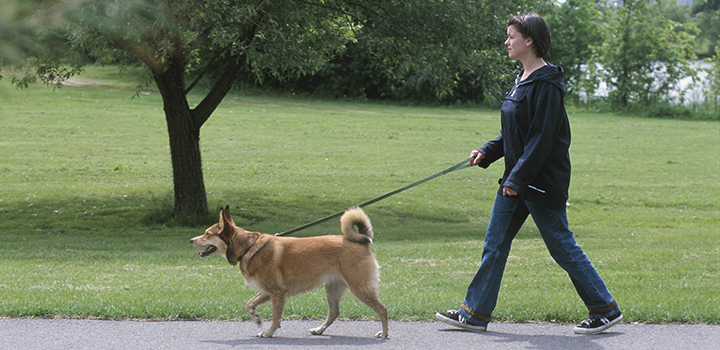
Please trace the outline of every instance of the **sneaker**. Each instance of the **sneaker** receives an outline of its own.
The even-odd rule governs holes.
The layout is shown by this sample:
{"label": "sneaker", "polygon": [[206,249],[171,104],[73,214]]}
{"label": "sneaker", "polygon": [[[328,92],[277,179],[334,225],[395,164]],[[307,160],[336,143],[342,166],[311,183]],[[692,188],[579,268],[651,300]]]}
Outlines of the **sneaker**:
{"label": "sneaker", "polygon": [[597,334],[602,332],[614,325],[621,322],[623,319],[622,313],[618,312],[610,316],[597,319],[590,319],[582,321],[579,325],[574,328],[574,333],[579,334]]}
{"label": "sneaker", "polygon": [[441,322],[457,327],[467,330],[477,332],[482,332],[486,331],[486,325],[475,324],[461,315],[458,311],[454,310],[449,310],[445,313],[436,312],[436,319]]}

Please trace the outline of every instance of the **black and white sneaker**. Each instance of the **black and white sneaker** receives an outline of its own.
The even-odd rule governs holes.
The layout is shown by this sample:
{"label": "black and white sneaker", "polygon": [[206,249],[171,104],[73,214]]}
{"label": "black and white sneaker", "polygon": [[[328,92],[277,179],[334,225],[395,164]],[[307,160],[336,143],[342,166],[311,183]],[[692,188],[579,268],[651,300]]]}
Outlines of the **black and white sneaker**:
{"label": "black and white sneaker", "polygon": [[462,316],[458,311],[454,310],[449,310],[445,313],[436,312],[436,319],[441,322],[460,328],[471,331],[478,332],[482,332],[486,331],[486,325],[480,325],[473,323],[469,320]]}
{"label": "black and white sneaker", "polygon": [[574,328],[574,333],[579,334],[597,334],[602,332],[614,325],[621,322],[623,319],[622,313],[618,312],[606,318],[605,317],[597,319],[590,319],[582,321],[579,325]]}

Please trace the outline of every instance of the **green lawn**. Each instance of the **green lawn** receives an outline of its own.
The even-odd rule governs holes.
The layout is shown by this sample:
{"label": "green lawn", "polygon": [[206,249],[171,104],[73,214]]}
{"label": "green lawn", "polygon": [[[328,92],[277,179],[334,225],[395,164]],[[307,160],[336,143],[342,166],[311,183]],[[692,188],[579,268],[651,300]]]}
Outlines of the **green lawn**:
{"label": "green lawn", "polygon": [[[75,85],[56,90],[37,83],[24,91],[13,88],[7,78],[0,81],[0,317],[77,317],[167,319],[248,319],[244,304],[255,292],[243,284],[239,271],[218,257],[200,259],[188,240],[214,221],[215,214],[202,227],[183,227],[167,222],[167,213],[172,207],[172,173],[161,97],[152,89],[144,90],[135,98],[136,73],[118,74],[114,68],[88,69]],[[286,97],[230,94],[201,131],[205,181],[212,213],[229,203],[237,223],[247,229],[272,233],[285,231],[429,176],[466,158],[471,150],[499,133],[499,111],[452,107],[406,107],[358,102],[317,101],[291,95]],[[605,280],[629,322],[665,322],[720,323],[720,123],[708,121],[657,120],[570,111],[573,134],[571,157],[574,165],[568,212],[572,231]],[[395,320],[431,320],[435,312],[457,307],[479,263],[484,233],[502,167],[499,163],[486,170],[475,168],[454,172],[365,208],[376,230],[375,253],[381,266],[381,299]],[[551,260],[531,220],[514,242],[494,318],[504,321],[576,322],[587,314],[565,273]],[[289,300],[285,317],[323,318],[327,309],[322,288]],[[341,305],[341,318],[376,319],[376,314],[349,294]],[[337,219],[304,231],[302,235],[339,234]],[[267,319],[272,311],[265,305],[258,310]]]}

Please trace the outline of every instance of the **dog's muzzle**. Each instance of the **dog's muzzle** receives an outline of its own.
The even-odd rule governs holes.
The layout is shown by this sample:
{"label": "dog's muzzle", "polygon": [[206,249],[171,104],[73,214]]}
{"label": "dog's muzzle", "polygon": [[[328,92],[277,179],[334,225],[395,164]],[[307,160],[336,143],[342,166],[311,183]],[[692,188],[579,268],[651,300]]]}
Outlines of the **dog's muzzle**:
{"label": "dog's muzzle", "polygon": [[[204,258],[209,256],[215,252],[216,250],[217,252],[217,247],[213,245],[209,245],[202,251],[198,253],[200,256]],[[195,241],[195,239],[192,239],[190,240],[193,245],[198,246]]]}

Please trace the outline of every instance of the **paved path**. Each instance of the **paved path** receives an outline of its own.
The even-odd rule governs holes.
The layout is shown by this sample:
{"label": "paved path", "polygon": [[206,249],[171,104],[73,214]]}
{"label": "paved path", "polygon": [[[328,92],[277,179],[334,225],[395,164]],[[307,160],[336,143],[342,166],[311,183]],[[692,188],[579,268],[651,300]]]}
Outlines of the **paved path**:
{"label": "paved path", "polygon": [[585,350],[606,349],[650,349],[654,350],[699,349],[720,349],[720,326],[702,325],[644,325],[622,324],[614,326],[606,333],[592,336],[574,335],[570,325],[492,323],[485,333],[473,333],[451,329],[442,323],[430,322],[390,322],[390,338],[383,340],[372,337],[380,328],[379,322],[361,321],[339,321],[332,325],[323,336],[311,336],[307,330],[318,325],[320,321],[284,321],[275,338],[268,339],[254,337],[261,330],[254,323],[237,321],[184,321],[156,322],[55,319],[0,319],[0,349],[24,350],[29,349],[170,349],[174,350],[227,349],[297,350],[322,348],[331,350],[356,348],[369,349],[443,349],[454,350],[477,349],[581,349]]}

